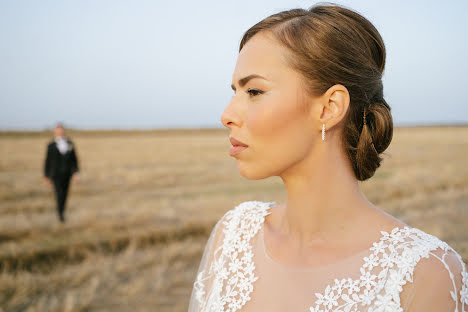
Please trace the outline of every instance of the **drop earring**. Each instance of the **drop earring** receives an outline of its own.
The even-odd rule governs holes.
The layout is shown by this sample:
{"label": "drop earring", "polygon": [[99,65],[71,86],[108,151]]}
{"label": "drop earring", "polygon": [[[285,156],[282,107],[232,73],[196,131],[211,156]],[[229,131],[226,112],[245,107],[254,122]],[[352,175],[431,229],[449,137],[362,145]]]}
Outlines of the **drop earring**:
{"label": "drop earring", "polygon": [[325,138],[325,124],[323,124],[322,129],[322,139],[324,142]]}

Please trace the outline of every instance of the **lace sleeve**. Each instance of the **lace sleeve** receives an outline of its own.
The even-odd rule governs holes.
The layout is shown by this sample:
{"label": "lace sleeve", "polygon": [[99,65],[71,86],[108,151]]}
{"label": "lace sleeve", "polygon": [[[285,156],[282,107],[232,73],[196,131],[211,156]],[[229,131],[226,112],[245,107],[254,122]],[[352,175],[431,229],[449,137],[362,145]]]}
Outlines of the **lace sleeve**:
{"label": "lace sleeve", "polygon": [[405,286],[401,294],[401,305],[403,311],[422,312],[433,311],[448,312],[446,311],[462,312],[466,312],[468,308],[468,278],[465,265],[460,255],[452,249],[445,251],[439,248],[430,252],[429,257],[420,259],[414,270],[412,283]]}
{"label": "lace sleeve", "polygon": [[194,282],[189,304],[188,312],[195,312],[202,311],[207,301],[210,297],[215,277],[213,266],[218,255],[222,247],[222,241],[224,236],[222,228],[224,228],[223,221],[225,217],[223,216],[215,225],[212,230],[205,245],[198,269],[195,281]]}

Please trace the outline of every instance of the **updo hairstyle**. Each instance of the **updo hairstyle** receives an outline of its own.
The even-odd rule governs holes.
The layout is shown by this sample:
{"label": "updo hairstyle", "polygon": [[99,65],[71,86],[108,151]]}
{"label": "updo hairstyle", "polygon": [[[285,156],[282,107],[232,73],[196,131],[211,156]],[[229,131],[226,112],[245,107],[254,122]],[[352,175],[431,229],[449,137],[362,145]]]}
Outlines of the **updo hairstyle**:
{"label": "updo hairstyle", "polygon": [[318,3],[307,9],[292,9],[274,14],[260,21],[245,32],[240,42],[239,53],[250,38],[261,31],[268,31],[283,46],[290,52],[287,58],[288,64],[302,75],[305,92],[313,97],[321,95],[336,83],[346,87],[350,95],[350,105],[345,117],[342,145],[352,165],[356,178],[361,182],[373,176],[383,159],[380,155],[387,149],[393,137],[393,122],[390,107],[384,99],[383,92],[382,75],[385,67],[386,51],[382,37],[370,21],[355,11],[333,3],[322,4]]}

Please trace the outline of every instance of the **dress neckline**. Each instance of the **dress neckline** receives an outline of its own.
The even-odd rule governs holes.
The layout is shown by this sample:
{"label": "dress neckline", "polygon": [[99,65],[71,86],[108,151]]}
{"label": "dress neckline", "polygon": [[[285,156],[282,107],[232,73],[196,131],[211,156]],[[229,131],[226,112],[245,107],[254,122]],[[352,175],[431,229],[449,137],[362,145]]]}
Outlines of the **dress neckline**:
{"label": "dress neckline", "polygon": [[338,266],[350,261],[358,257],[361,258],[362,262],[366,259],[363,258],[373,253],[372,248],[383,240],[386,236],[400,231],[406,229],[411,229],[407,226],[400,227],[396,226],[388,232],[382,230],[377,240],[373,241],[370,246],[359,252],[358,252],[334,262],[324,265],[312,267],[300,266],[284,263],[280,261],[273,258],[268,250],[264,240],[264,228],[266,216],[271,213],[269,210],[277,202],[268,202],[265,208],[267,212],[263,218],[260,226],[259,235],[259,239],[262,251],[264,256],[269,262],[278,267],[288,270],[292,271],[309,272],[314,272],[323,270],[328,269],[332,267]]}

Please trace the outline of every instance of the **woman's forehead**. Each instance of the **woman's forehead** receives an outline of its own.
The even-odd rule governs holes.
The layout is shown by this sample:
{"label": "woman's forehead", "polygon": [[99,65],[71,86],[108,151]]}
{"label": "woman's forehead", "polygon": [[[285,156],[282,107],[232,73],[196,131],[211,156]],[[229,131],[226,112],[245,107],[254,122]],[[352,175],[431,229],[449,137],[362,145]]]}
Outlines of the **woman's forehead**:
{"label": "woman's forehead", "polygon": [[233,76],[233,82],[237,82],[237,80],[252,74],[258,74],[270,80],[274,80],[277,77],[283,75],[285,71],[289,71],[291,70],[286,63],[285,50],[281,45],[264,34],[258,33],[247,42],[239,54]]}

